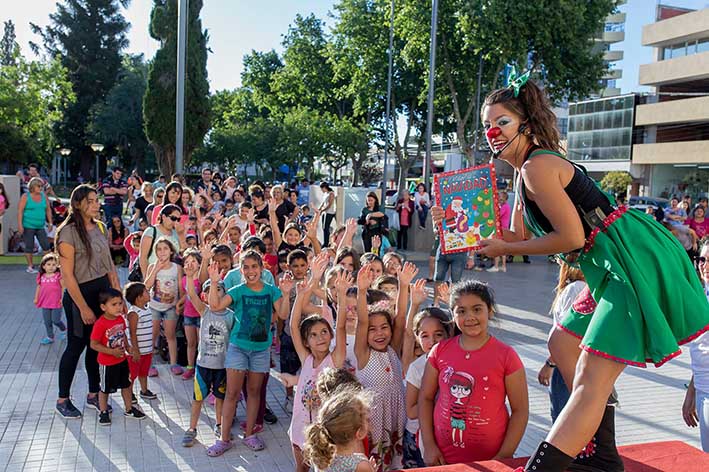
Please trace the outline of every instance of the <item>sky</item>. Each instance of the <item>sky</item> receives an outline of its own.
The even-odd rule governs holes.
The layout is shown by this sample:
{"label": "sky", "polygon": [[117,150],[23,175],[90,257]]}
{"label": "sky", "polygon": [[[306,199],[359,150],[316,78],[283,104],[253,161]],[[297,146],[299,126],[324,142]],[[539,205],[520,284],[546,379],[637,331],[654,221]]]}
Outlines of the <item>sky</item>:
{"label": "sky", "polygon": [[[334,4],[335,0],[264,0],[257,2],[250,0],[205,0],[201,15],[203,26],[210,34],[209,46],[212,51],[208,59],[208,72],[211,91],[239,87],[243,56],[253,49],[260,51],[274,49],[280,52],[282,36],[297,14],[307,15],[313,13],[328,24],[334,22],[328,15]],[[657,0],[629,0],[619,9],[627,14],[624,41],[613,45],[611,49],[624,51],[624,59],[619,66],[623,69],[623,77],[616,82],[624,93],[650,90],[638,85],[638,69],[641,64],[653,62],[652,48],[641,46],[642,25],[654,22]],[[48,15],[55,10],[56,0],[34,0],[16,1],[4,0],[0,15],[0,22],[11,18],[15,23],[18,40],[25,55],[32,56],[27,43],[38,38],[30,32],[29,21],[43,26],[48,23]],[[149,0],[133,0],[124,14],[132,26],[128,34],[130,42],[128,53],[143,53],[149,58],[153,56],[159,44],[148,35],[148,23],[153,2]],[[664,0],[665,4],[681,7],[699,9],[709,6],[709,0]]]}

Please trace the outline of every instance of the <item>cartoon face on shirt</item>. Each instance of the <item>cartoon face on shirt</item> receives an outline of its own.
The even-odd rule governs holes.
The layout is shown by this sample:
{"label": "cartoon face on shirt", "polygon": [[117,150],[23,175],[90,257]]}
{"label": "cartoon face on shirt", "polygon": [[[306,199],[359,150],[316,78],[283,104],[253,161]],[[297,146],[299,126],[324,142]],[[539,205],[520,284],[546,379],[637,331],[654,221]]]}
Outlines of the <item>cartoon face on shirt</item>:
{"label": "cartoon face on shirt", "polygon": [[[456,398],[455,403],[459,405],[467,403],[473,390],[474,380],[470,375],[464,373],[456,372],[451,376],[450,383],[450,392],[452,396]],[[465,403],[462,401],[465,400]]]}

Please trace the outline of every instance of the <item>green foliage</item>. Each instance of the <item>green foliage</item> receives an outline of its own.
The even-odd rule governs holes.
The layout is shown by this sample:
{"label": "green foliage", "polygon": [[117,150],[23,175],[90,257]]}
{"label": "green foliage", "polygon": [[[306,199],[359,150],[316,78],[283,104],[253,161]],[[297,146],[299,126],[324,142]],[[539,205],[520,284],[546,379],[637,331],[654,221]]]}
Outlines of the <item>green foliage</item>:
{"label": "green foliage", "polygon": [[47,62],[27,61],[20,53],[19,48],[15,48],[9,65],[0,65],[0,122],[2,126],[0,142],[0,158],[12,162],[26,162],[32,160],[48,160],[41,157],[49,155],[58,143],[52,133],[53,127],[63,119],[63,110],[72,104],[75,99],[67,72],[58,59],[54,59]]}
{"label": "green foliage", "polygon": [[4,22],[3,36],[0,40],[0,66],[9,66],[14,64],[16,53],[19,49],[19,46],[16,40],[15,26],[11,19]]}
{"label": "green foliage", "polygon": [[[108,92],[113,86],[121,66],[121,52],[128,44],[126,33],[129,26],[120,12],[120,8],[129,6],[130,0],[64,0],[56,4],[57,10],[49,16],[50,20],[49,25],[43,29],[32,23],[32,30],[42,38],[45,51],[52,57],[59,57],[68,74],[76,100],[67,104],[63,116],[56,129],[56,139],[63,146],[73,149],[72,158],[78,157],[81,162],[81,172],[87,178],[91,175],[90,168],[93,162],[93,154],[87,144],[87,127],[92,107],[103,100]],[[35,44],[32,49],[39,50]]]}
{"label": "green foliage", "polygon": [[611,192],[616,195],[625,193],[629,185],[631,185],[633,180],[632,176],[627,171],[612,171],[607,173],[606,173],[600,183],[601,187],[606,191]]}
{"label": "green foliage", "polygon": [[92,142],[104,143],[106,147],[116,149],[121,157],[121,162],[124,167],[130,167],[137,166],[141,171],[151,166],[148,157],[154,158],[144,131],[142,101],[147,85],[148,67],[142,55],[124,56],[123,65],[115,85],[108,93],[104,101],[97,104],[91,109],[91,120],[88,126],[88,135]]}
{"label": "green foliage", "polygon": [[[150,23],[150,35],[162,43],[150,66],[147,89],[143,101],[143,111],[146,134],[155,151],[161,173],[172,174],[175,168],[176,92],[177,18],[177,0],[155,0]],[[209,86],[206,67],[208,34],[202,27],[199,16],[203,5],[203,0],[190,0],[189,5],[189,16],[187,25],[188,35],[186,57],[185,104],[184,115],[184,162],[188,163],[194,150],[202,145],[204,137],[210,127],[210,113]]]}

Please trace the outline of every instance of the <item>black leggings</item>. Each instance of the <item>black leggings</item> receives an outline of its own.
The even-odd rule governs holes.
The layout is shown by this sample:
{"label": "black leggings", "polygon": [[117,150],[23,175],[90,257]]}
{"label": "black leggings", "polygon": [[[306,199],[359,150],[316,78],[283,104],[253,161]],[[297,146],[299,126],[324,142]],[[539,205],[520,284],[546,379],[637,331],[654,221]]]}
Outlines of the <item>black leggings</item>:
{"label": "black leggings", "polygon": [[324,213],[322,217],[323,221],[323,247],[329,246],[330,232],[331,224],[336,215],[333,214]]}
{"label": "black leggings", "polygon": [[408,250],[408,234],[409,226],[401,226],[397,234],[397,247],[402,250]]}
{"label": "black leggings", "polygon": [[[71,386],[73,381],[79,359],[86,348],[85,363],[89,385],[88,392],[93,393],[99,392],[100,386],[99,366],[97,359],[97,352],[90,348],[90,337],[93,325],[86,325],[81,318],[79,309],[66,290],[63,297],[63,305],[67,320],[67,346],[60,360],[58,377],[59,385],[59,398],[69,398]],[[87,304],[98,318],[101,314],[98,298],[99,293],[110,286],[108,276],[104,276],[78,285],[79,289]]]}

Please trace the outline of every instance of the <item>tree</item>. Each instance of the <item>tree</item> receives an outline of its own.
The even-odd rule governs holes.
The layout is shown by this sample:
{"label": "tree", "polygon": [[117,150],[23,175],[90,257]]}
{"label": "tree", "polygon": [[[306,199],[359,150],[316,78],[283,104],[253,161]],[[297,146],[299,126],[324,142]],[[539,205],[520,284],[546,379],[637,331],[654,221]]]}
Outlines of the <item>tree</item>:
{"label": "tree", "polygon": [[[176,137],[176,65],[177,43],[177,0],[155,0],[150,23],[150,35],[162,43],[150,66],[147,89],[144,97],[143,108],[146,135],[155,152],[159,168],[162,174],[173,174],[175,169]],[[194,150],[203,144],[204,137],[210,127],[210,115],[209,86],[206,67],[208,34],[202,27],[199,16],[203,5],[203,0],[190,0],[189,5],[189,16],[187,25],[188,37],[186,56],[186,66],[184,116],[184,162],[188,163]]]}
{"label": "tree", "polygon": [[[103,100],[108,92],[113,86],[121,66],[121,52],[128,44],[126,33],[129,26],[120,12],[120,7],[127,7],[131,0],[64,0],[57,3],[57,12],[50,14],[50,24],[43,29],[31,23],[33,32],[40,35],[43,41],[45,50],[50,57],[58,56],[68,73],[76,100],[68,104],[64,111],[62,120],[58,123],[56,135],[60,144],[73,150],[72,157],[79,156],[81,172],[86,179],[90,179],[93,154],[88,144],[87,129],[91,107]],[[34,44],[30,44],[36,52],[39,48]]]}
{"label": "tree", "polygon": [[122,164],[126,167],[136,166],[142,171],[150,161],[149,157],[154,158],[144,131],[142,101],[147,85],[148,67],[142,54],[125,57],[115,85],[108,93],[104,101],[97,104],[91,109],[91,119],[88,126],[88,135],[92,141],[103,143],[109,148],[116,148],[122,159]]}
{"label": "tree", "polygon": [[611,171],[604,176],[600,183],[601,187],[606,191],[611,192],[617,197],[626,193],[628,187],[632,184],[633,180],[632,176],[626,171]]}
{"label": "tree", "polygon": [[16,40],[15,27],[12,20],[4,21],[4,27],[3,36],[0,40],[0,66],[9,66],[14,65],[15,53],[19,48],[19,46]]}
{"label": "tree", "polygon": [[56,144],[63,144],[56,141],[52,131],[56,124],[62,120],[64,110],[71,106],[75,98],[68,77],[68,73],[57,58],[47,62],[35,61],[27,61],[20,53],[20,48],[15,48],[9,65],[0,65],[0,122],[2,126],[0,145],[0,160],[11,162],[25,162],[29,160],[46,160],[41,157],[51,154]]}

